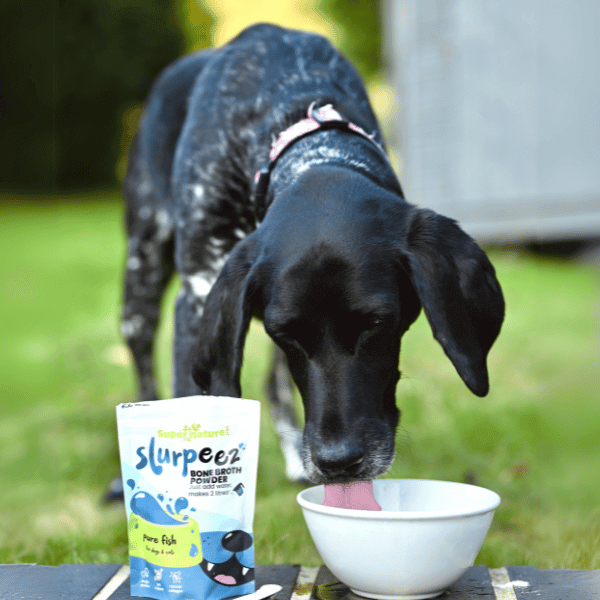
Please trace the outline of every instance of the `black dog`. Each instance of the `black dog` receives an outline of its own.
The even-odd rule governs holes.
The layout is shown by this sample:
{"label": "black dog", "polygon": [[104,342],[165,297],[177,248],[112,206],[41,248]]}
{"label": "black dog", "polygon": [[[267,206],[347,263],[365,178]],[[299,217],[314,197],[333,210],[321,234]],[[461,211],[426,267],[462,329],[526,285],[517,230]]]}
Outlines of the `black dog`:
{"label": "black dog", "polygon": [[[252,315],[260,317],[276,346],[269,390],[290,478],[326,482],[373,479],[391,466],[399,414],[395,404],[400,339],[423,308],[435,336],[470,390],[481,397],[488,392],[487,354],[499,332],[504,314],[504,301],[493,268],[482,250],[450,219],[408,204],[382,149],[383,141],[360,78],[352,65],[322,37],[268,25],[251,26],[224,47],[184,57],[162,72],[152,89],[132,148],[126,182],[129,246],[122,331],[131,349],[139,376],[141,401],[156,399],[152,367],[152,348],[162,293],[176,269],[183,285],[177,301],[174,349],[174,396],[202,394],[240,396],[240,371],[246,334]],[[288,435],[298,430],[291,403],[291,381],[286,362],[303,398],[306,422],[302,439]]]}

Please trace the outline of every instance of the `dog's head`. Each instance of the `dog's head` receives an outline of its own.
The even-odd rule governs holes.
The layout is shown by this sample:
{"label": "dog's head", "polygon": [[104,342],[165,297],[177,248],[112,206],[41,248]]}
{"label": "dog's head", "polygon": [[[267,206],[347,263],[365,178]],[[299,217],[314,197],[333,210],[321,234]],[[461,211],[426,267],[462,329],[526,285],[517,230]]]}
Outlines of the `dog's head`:
{"label": "dog's head", "polygon": [[291,371],[303,399],[306,423],[304,433],[305,467],[310,478],[317,483],[374,478],[389,469],[394,457],[394,439],[399,413],[395,403],[400,339],[423,308],[434,334],[470,391],[482,397],[489,391],[486,357],[500,329],[504,313],[503,297],[491,263],[472,239],[452,220],[428,210],[415,208],[361,176],[343,169],[321,169],[307,182],[301,178],[282,200],[272,205],[259,229],[236,247],[207,298],[201,329],[201,337],[193,378],[207,394],[240,396],[239,379],[246,333],[253,313],[263,318],[266,331],[286,354]]}

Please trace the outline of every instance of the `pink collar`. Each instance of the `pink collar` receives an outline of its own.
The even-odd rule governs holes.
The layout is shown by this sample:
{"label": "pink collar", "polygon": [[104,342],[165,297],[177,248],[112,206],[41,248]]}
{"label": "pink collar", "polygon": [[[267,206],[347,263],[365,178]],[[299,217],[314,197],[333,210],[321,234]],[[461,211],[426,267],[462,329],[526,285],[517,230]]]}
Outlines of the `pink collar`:
{"label": "pink collar", "polygon": [[269,163],[255,173],[254,203],[257,214],[261,218],[265,209],[266,195],[270,174],[277,160],[285,150],[295,142],[317,130],[336,128],[348,131],[359,135],[365,138],[375,145],[380,152],[385,155],[385,151],[374,139],[374,135],[369,135],[360,127],[343,119],[341,115],[329,104],[318,109],[313,108],[317,102],[312,102],[308,109],[308,117],[297,122],[281,133],[272,146],[269,155]]}
{"label": "pink collar", "polygon": [[308,113],[308,117],[296,123],[281,133],[271,148],[269,156],[271,161],[275,161],[285,148],[302,137],[312,132],[323,128],[324,123],[335,121],[345,124],[352,131],[362,136],[367,138],[379,146],[374,140],[374,136],[368,134],[360,127],[350,122],[346,122],[338,112],[329,104],[316,110],[314,109],[315,101],[309,106]]}

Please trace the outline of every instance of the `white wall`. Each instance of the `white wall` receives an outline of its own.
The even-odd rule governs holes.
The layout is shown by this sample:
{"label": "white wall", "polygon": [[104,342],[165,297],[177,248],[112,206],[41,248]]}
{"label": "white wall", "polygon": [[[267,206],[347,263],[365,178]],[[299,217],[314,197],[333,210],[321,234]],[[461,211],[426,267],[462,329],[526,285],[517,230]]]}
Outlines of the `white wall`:
{"label": "white wall", "polygon": [[395,141],[404,162],[402,182],[408,200],[458,219],[469,233],[485,242],[600,236],[600,0],[388,0],[384,4],[386,45],[400,102]]}

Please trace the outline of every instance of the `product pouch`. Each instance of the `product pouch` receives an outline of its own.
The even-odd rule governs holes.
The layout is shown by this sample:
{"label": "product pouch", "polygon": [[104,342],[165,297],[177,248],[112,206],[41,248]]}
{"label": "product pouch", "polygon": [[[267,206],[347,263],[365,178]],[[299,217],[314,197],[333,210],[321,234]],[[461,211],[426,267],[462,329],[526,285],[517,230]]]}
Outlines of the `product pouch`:
{"label": "product pouch", "polygon": [[164,600],[218,600],[250,593],[255,590],[254,571],[254,550],[252,528],[254,517],[260,417],[260,404],[256,401],[224,397],[197,396],[134,404],[122,404],[117,407],[118,433],[128,530],[131,579],[131,595]]}

